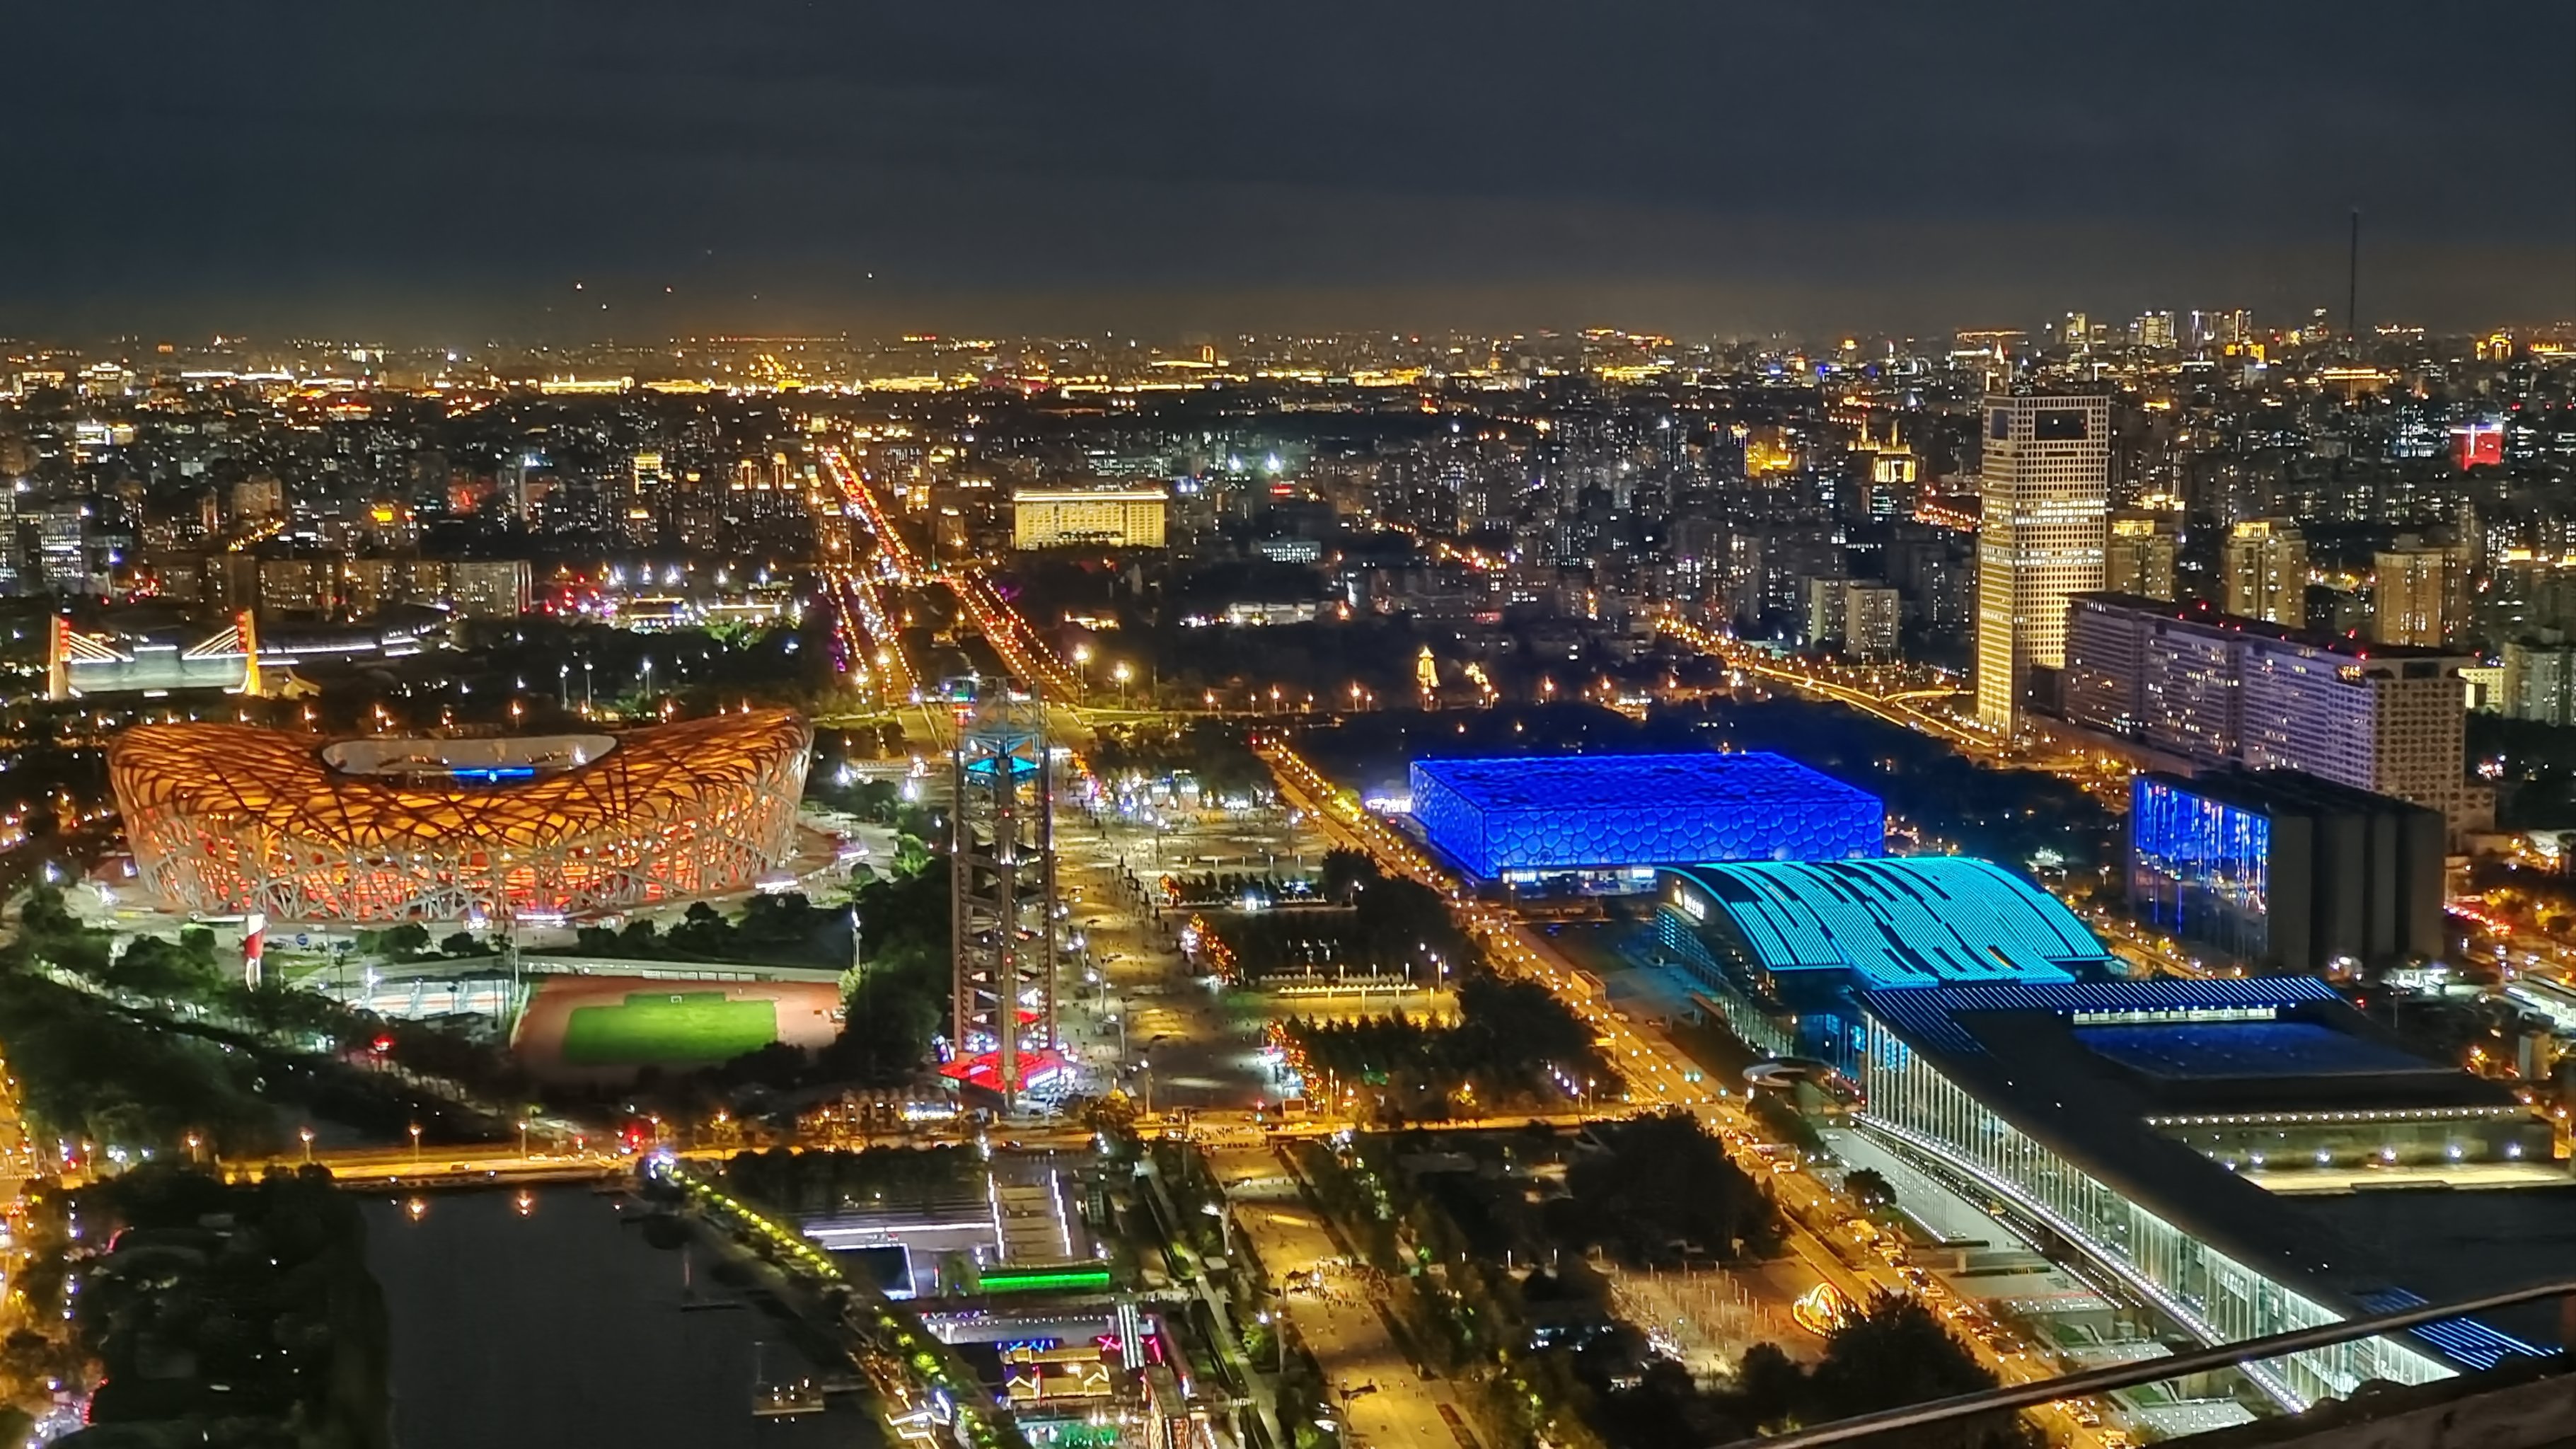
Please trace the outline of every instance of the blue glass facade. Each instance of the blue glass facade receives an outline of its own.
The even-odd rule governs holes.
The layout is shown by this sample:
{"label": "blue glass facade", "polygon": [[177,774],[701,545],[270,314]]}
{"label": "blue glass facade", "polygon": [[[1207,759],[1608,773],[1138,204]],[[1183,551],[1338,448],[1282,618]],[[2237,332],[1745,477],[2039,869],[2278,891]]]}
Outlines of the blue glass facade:
{"label": "blue glass facade", "polygon": [[1411,765],[1412,812],[1429,842],[1470,874],[1489,881],[1511,874],[1617,869],[1709,861],[1838,859],[1879,855],[1884,845],[1884,809],[1875,797],[1776,754],[1711,754],[1422,760]]}
{"label": "blue glass facade", "polygon": [[2272,823],[2267,814],[2200,794],[2173,780],[2141,775],[2133,781],[2130,898],[2135,911],[2157,928],[2251,962],[2270,956],[2270,923]]}

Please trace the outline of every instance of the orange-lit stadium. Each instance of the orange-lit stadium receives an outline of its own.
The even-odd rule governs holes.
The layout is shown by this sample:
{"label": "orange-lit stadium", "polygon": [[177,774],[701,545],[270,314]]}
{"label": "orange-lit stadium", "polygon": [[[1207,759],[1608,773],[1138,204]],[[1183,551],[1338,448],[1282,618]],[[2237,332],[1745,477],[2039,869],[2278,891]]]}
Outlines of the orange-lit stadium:
{"label": "orange-lit stadium", "polygon": [[539,914],[576,915],[747,888],[789,859],[811,742],[808,724],[789,711],[722,715],[625,732],[494,738],[349,739],[321,745],[309,736],[226,724],[139,725],[111,744],[109,771],[141,882],[177,908],[210,913],[260,912],[284,921],[497,920]]}

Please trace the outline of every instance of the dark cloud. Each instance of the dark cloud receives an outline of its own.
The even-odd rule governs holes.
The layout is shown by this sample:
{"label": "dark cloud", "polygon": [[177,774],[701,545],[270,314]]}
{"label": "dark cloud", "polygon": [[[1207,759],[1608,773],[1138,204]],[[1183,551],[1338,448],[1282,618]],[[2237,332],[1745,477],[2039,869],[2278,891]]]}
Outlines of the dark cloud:
{"label": "dark cloud", "polygon": [[2441,7],[2392,3],[1939,4],[1499,3],[976,5],[575,0],[334,6],[143,2],[25,8],[11,20],[10,129],[0,160],[0,332],[92,327],[651,332],[689,326],[1145,327],[1534,325],[1595,321],[1701,329],[1921,327],[2032,320],[2055,309],[2249,304],[2274,312],[2340,300],[2344,213],[2366,212],[2366,312],[2461,326],[2576,315],[2576,5]]}

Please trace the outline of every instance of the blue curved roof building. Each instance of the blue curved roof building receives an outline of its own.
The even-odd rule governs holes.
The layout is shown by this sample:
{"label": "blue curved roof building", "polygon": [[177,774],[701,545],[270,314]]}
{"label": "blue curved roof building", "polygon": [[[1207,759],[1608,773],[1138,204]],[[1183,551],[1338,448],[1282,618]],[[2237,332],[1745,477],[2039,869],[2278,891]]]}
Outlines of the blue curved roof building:
{"label": "blue curved roof building", "polygon": [[2065,905],[2015,874],[1990,862],[1964,857],[1894,857],[1862,860],[1712,864],[1671,869],[1666,902],[1700,931],[1741,953],[1741,964],[1767,974],[1832,972],[1835,985],[1865,988],[1995,981],[2064,982],[2108,968],[2110,953]]}
{"label": "blue curved roof building", "polygon": [[[2550,1162],[2553,1128],[2507,1089],[2416,1053],[2316,978],[2121,979],[2109,952],[2069,908],[2005,867],[1958,856],[1715,864],[1658,871],[1657,937],[1667,960],[1698,980],[1694,996],[1754,1048],[1828,1063],[1848,1092],[1842,1122],[1910,1168],[1978,1202],[2061,1261],[2080,1260],[2168,1333],[2211,1344],[2334,1322],[2379,1309],[2503,1286],[2471,1243],[2512,1242],[2526,1274],[2544,1271],[2539,1222],[2576,1198],[2576,1184],[2518,1186],[2513,1192],[2452,1191],[2437,1174],[2459,1165],[2494,1172]],[[2247,1366],[2252,1384],[2290,1410],[2378,1379],[2411,1384],[2544,1351],[2548,1322],[2460,1320]],[[2334,1191],[2332,1173],[2371,1173],[2373,1192]]]}

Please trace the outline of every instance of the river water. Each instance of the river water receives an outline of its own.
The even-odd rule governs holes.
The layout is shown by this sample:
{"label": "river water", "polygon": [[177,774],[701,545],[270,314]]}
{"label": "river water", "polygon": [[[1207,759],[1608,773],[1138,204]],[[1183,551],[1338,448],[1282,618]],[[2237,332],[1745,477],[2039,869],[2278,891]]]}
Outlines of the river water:
{"label": "river water", "polygon": [[[871,1416],[854,1400],[835,1399],[827,1413],[763,1418],[750,1412],[756,1380],[789,1381],[813,1372],[781,1326],[756,1307],[683,1310],[683,1252],[649,1246],[642,1228],[620,1222],[639,1211],[633,1203],[575,1186],[536,1190],[524,1214],[511,1190],[426,1195],[416,1219],[398,1197],[368,1202],[368,1259],[388,1301],[397,1449],[553,1449],[594,1444],[619,1449],[843,1449],[882,1443]],[[698,1299],[740,1300],[710,1276],[706,1250],[689,1248]]]}

